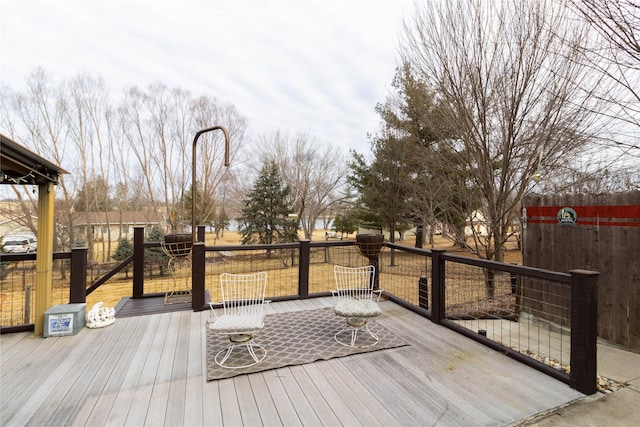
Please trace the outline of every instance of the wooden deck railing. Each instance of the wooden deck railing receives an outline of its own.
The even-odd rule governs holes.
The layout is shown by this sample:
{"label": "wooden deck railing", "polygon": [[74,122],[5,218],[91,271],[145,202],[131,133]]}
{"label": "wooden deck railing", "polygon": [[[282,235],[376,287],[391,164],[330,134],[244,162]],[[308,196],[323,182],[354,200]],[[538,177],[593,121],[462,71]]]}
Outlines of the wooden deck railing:
{"label": "wooden deck railing", "polygon": [[[586,394],[597,392],[596,356],[597,326],[596,302],[598,273],[579,270],[563,273],[461,256],[441,250],[425,250],[386,242],[376,273],[387,298],[442,325],[495,349],[567,383],[573,388]],[[297,293],[277,296],[272,299],[300,299],[329,294],[321,289],[310,289],[311,265],[326,263],[329,258],[333,264],[366,263],[372,259],[354,257],[350,251],[357,251],[356,241],[337,241],[311,242],[307,240],[289,244],[213,247],[204,245],[204,229],[199,229],[199,242],[192,247],[192,307],[195,312],[206,309],[205,291],[208,275],[215,274],[206,271],[207,254],[248,251],[259,252],[285,251],[290,254],[297,269]],[[71,263],[69,302],[85,302],[87,295],[104,283],[118,271],[133,263],[132,298],[144,298],[158,295],[145,292],[145,250],[160,244],[144,242],[144,228],[136,228],[134,235],[134,253],[111,272],[87,286],[86,280],[87,274],[86,250],[73,250],[69,256]],[[547,349],[514,346],[515,330],[525,328],[525,333],[531,333],[534,324],[538,334],[542,323],[550,342],[559,329],[559,353],[570,347],[570,358],[564,364],[560,355],[560,367],[535,357],[536,351],[545,353]],[[317,261],[312,251],[334,251],[333,255]],[[499,338],[488,334],[485,325],[501,328]],[[497,301],[508,301],[508,308],[496,309]],[[2,334],[16,329],[2,326]],[[557,356],[542,354],[546,360]],[[0,262],[10,259],[3,254]],[[325,283],[333,279],[327,276]],[[458,294],[466,294],[461,300]]]}

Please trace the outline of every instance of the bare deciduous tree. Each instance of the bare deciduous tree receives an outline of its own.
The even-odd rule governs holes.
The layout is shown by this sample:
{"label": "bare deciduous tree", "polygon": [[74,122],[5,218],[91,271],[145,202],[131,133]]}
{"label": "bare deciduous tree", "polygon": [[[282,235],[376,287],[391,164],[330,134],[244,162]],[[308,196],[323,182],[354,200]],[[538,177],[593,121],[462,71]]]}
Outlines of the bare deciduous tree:
{"label": "bare deciduous tree", "polygon": [[[58,165],[62,165],[70,174],[60,176],[56,191],[59,201],[58,206],[63,206],[68,209],[56,210],[57,238],[53,245],[60,244],[62,250],[74,242],[73,230],[74,216],[71,209],[78,182],[74,174],[76,165],[68,162],[69,157],[73,155],[66,145],[68,131],[66,119],[69,100],[63,90],[55,85],[43,69],[37,68],[27,78],[25,92],[14,91],[3,86],[2,106],[2,127],[9,130],[10,136],[15,140]],[[36,201],[32,192],[26,191],[20,186],[12,186],[17,198],[23,204],[23,217],[30,217],[36,210]],[[35,233],[36,229],[34,223],[28,226]]]}
{"label": "bare deciduous tree", "polygon": [[[173,231],[181,231],[184,226],[190,223],[191,207],[185,205],[186,195],[191,193],[191,174],[193,163],[191,157],[193,138],[197,131],[216,125],[224,125],[232,138],[230,158],[234,158],[245,142],[246,123],[233,105],[221,103],[213,97],[203,96],[194,99],[189,93],[178,89],[170,90],[160,84],[149,86],[148,92],[133,87],[128,90],[119,110],[121,127],[127,152],[133,153],[132,169],[141,175],[144,188],[137,191],[144,194],[154,210],[166,212],[165,218]],[[206,133],[199,138],[196,153],[197,199],[198,225],[214,214],[219,198],[218,190],[226,175],[226,170],[222,167],[224,156],[224,139],[222,133]]]}
{"label": "bare deciduous tree", "polygon": [[298,134],[292,137],[286,132],[276,131],[269,136],[262,137],[260,144],[262,163],[275,162],[279,169],[286,183],[292,190],[290,202],[292,209],[296,212],[306,239],[310,239],[313,234],[316,222],[319,218],[329,215],[332,207],[339,201],[340,197],[338,193],[344,182],[344,178],[347,166],[343,156],[337,147],[329,145],[322,146],[317,139],[304,134]]}
{"label": "bare deciduous tree", "polygon": [[137,187],[134,191],[138,194],[144,195],[146,204],[155,211],[159,211],[163,200],[159,195],[164,194],[155,186],[164,172],[153,166],[153,152],[157,145],[153,143],[152,131],[147,126],[148,117],[147,112],[148,98],[143,91],[136,87],[126,89],[117,110],[118,114],[118,131],[121,135],[123,153],[129,157],[124,166],[127,171],[131,171],[138,178],[135,182]]}
{"label": "bare deciduous tree", "polygon": [[[68,131],[65,143],[71,146],[76,159],[75,165],[76,177],[79,181],[75,195],[77,197],[80,191],[84,190],[84,211],[107,212],[111,210],[110,197],[110,182],[112,170],[112,151],[103,137],[105,133],[105,118],[108,107],[107,94],[103,79],[85,74],[79,74],[62,85],[63,93],[68,94],[68,106],[66,110],[65,123]],[[107,239],[100,239],[101,250],[97,253],[93,253],[94,246],[92,230],[88,228],[86,233],[91,259],[101,262],[106,262],[111,252],[111,245],[109,216],[104,214]]]}
{"label": "bare deciduous tree", "polygon": [[[596,71],[605,75],[613,82],[616,87],[623,89],[624,93],[614,90],[605,92],[601,94],[618,107],[614,113],[618,118],[636,127],[640,127],[640,4],[635,0],[571,0],[570,4],[590,25],[595,30],[599,37],[597,45],[584,47],[584,56],[586,63]],[[639,145],[633,144],[632,148],[640,149]]]}
{"label": "bare deciduous tree", "polygon": [[[53,83],[42,69],[36,69],[27,80],[26,91],[20,92],[3,86],[0,113],[1,125],[11,137],[70,172],[61,176],[56,205],[57,224],[62,225],[56,235],[63,248],[73,244],[75,220],[74,202],[81,189],[99,188],[101,193],[85,191],[83,205],[85,210],[145,210],[164,215],[174,230],[186,223],[188,207],[181,206],[186,190],[191,186],[191,144],[196,131],[215,125],[226,126],[231,136],[231,159],[239,152],[246,139],[246,123],[232,105],[221,103],[211,97],[194,98],[187,92],[177,89],[170,90],[160,84],[151,85],[146,92],[135,87],[126,90],[116,109],[111,106],[102,79],[82,74],[59,84]],[[205,202],[199,209],[204,218],[222,196],[216,192],[226,177],[222,170],[223,140],[219,135],[209,135],[201,142],[197,166]],[[23,203],[25,212],[35,212],[35,200],[31,193],[16,186],[17,199]],[[103,252],[106,257],[111,251],[108,239]],[[90,187],[97,180],[104,180],[106,185]]]}
{"label": "bare deciduous tree", "polygon": [[[196,175],[198,179],[198,186],[199,200],[198,211],[201,215],[199,223],[203,223],[204,219],[212,220],[216,212],[220,210],[226,193],[227,180],[230,180],[234,169],[229,169],[224,167],[225,142],[223,133],[219,131],[204,133],[197,142]],[[235,164],[247,141],[247,126],[246,121],[239,113],[234,106],[228,103],[224,103],[212,97],[202,96],[193,101],[191,111],[195,130],[191,136],[192,139],[196,131],[216,125],[223,125],[229,133],[230,139],[229,157],[231,165]],[[188,170],[191,174],[191,165]],[[191,140],[188,147],[191,147]]]}
{"label": "bare deciduous tree", "polygon": [[417,4],[414,18],[406,24],[403,56],[444,106],[437,120],[456,135],[441,138],[456,155],[453,163],[442,157],[442,162],[467,174],[482,196],[486,230],[481,251],[483,257],[502,261],[504,247],[518,213],[521,198],[528,188],[531,177],[538,173],[550,173],[561,164],[571,161],[572,156],[592,140],[595,104],[590,89],[598,83],[576,59],[579,54],[576,41],[585,37],[585,29],[568,19],[566,10],[549,1],[533,1],[507,0],[500,2],[486,2],[478,0],[437,1],[432,0]]}

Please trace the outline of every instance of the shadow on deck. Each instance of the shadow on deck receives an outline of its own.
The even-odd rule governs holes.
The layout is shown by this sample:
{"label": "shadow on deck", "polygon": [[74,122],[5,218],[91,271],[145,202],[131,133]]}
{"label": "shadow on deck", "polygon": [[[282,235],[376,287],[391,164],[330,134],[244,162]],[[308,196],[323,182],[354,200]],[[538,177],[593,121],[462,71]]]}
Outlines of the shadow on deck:
{"label": "shadow on deck", "polygon": [[[115,307],[115,314],[116,318],[122,318],[174,312],[181,311],[187,311],[192,310],[192,305],[190,300],[187,302],[178,302],[165,304],[165,298],[162,294],[158,296],[147,297],[136,299],[129,297],[122,298]],[[205,303],[209,303],[210,299],[209,292],[205,289]]]}

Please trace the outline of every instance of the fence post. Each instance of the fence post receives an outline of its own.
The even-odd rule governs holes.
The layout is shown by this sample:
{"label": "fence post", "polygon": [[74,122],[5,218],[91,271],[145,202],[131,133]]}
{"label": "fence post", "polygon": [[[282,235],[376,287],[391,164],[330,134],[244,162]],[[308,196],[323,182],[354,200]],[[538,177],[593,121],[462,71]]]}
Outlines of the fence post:
{"label": "fence post", "polygon": [[204,242],[197,242],[193,244],[192,251],[192,307],[193,311],[203,311],[205,308],[205,246]]}
{"label": "fence post", "polygon": [[197,241],[200,242],[205,242],[205,234],[206,228],[204,225],[201,225],[197,226]]}
{"label": "fence post", "polygon": [[570,387],[582,393],[589,395],[596,393],[597,389],[597,288],[598,272],[582,270],[571,270],[571,293],[570,310],[571,338],[570,363],[571,367],[570,376]]}
{"label": "fence post", "polygon": [[137,299],[142,298],[144,291],[144,227],[134,227],[134,238],[133,240],[134,244],[133,275],[133,285],[132,298]]}
{"label": "fence post", "polygon": [[86,292],[87,260],[88,248],[84,247],[85,248],[72,248],[71,253],[70,278],[70,287],[69,302],[70,304],[77,303],[86,303]]}
{"label": "fence post", "polygon": [[300,245],[299,262],[299,288],[298,290],[300,298],[308,298],[309,290],[310,251],[310,240],[304,239],[299,241]]}
{"label": "fence post", "polygon": [[440,324],[445,315],[445,263],[441,256],[446,251],[442,249],[432,249],[432,262],[432,298],[431,319],[435,324]]}

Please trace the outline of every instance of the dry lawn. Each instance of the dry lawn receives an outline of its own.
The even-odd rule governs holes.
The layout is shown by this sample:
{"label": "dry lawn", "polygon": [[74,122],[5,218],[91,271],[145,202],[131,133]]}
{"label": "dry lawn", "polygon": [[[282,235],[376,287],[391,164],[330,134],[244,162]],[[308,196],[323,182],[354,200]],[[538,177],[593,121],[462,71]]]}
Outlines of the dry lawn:
{"label": "dry lawn", "polygon": [[[23,323],[25,316],[25,303],[32,306],[26,310],[32,312],[35,305],[35,266],[22,263],[24,268],[11,270],[9,275],[0,282],[0,321],[3,326]],[[285,268],[278,260],[257,257],[251,258],[250,265],[246,265],[246,258],[235,262],[208,268],[207,274],[220,274],[212,269],[233,269],[270,270],[270,295],[288,295],[297,291],[297,268]],[[131,274],[120,273],[87,297],[87,308],[100,301],[107,307],[114,307],[123,297],[130,296],[132,292]],[[327,278],[332,276],[332,266],[319,262],[312,265],[314,276],[310,280],[317,282],[309,284],[313,292],[322,291],[331,289],[331,283]],[[173,277],[166,273],[160,276],[157,271],[145,281],[145,292],[167,292],[174,288]],[[69,276],[60,277],[60,269],[55,269],[54,276],[53,304],[67,303]],[[213,234],[206,235],[206,245],[224,246],[240,244],[240,237],[238,232],[225,231],[217,240]],[[436,235],[434,247],[444,249],[469,256],[474,256],[453,248],[452,241]],[[505,262],[522,263],[521,251],[511,250],[505,254]],[[188,283],[189,269],[181,269],[178,274],[176,289],[185,288],[180,281]],[[324,230],[316,230],[312,240],[317,241],[325,241]],[[398,243],[414,246],[413,234],[409,239]],[[209,289],[212,300],[216,300],[215,289]],[[354,234],[344,238],[355,239]]]}

